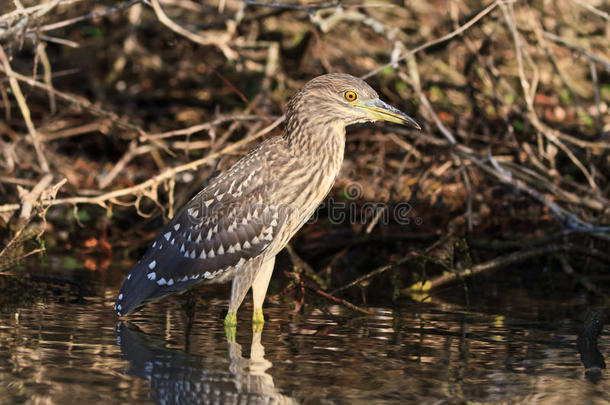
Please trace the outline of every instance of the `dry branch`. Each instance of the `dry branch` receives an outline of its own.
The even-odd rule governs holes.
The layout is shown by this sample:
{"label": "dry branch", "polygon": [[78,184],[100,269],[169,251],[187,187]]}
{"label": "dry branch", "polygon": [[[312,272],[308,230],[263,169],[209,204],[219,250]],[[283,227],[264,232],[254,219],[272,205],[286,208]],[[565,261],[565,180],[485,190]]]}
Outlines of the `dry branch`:
{"label": "dry branch", "polygon": [[428,291],[458,280],[464,279],[485,272],[502,268],[537,257],[564,252],[583,255],[596,258],[605,262],[610,263],[610,255],[595,249],[585,248],[568,243],[564,244],[554,244],[532,249],[526,249],[493,259],[476,265],[471,268],[442,275],[429,280],[423,283],[418,283],[400,292],[407,294],[413,291]]}
{"label": "dry branch", "polygon": [[[92,204],[104,207],[111,213],[114,205],[129,206],[142,215],[149,206],[140,203],[147,197],[160,207],[159,186],[167,185],[170,217],[176,200],[181,202],[190,191],[175,188],[176,175],[210,164],[223,155],[242,150],[245,145],[275,128],[283,121],[273,116],[305,79],[329,71],[365,72],[382,96],[423,122],[425,130],[419,133],[392,126],[381,131],[353,129],[349,136],[341,185],[356,179],[365,185],[367,199],[391,203],[396,200],[414,202],[425,221],[420,233],[430,235],[442,228],[451,235],[499,232],[524,215],[536,215],[535,220],[562,234],[578,232],[594,246],[609,240],[608,111],[610,102],[605,81],[609,70],[606,10],[575,0],[542,10],[521,2],[496,0],[477,10],[461,0],[450,4],[449,14],[437,2],[400,5],[345,5],[331,2],[316,6],[253,2],[184,2],[173,0],[129,1],[107,9],[89,0],[55,0],[30,7],[24,6],[0,16],[0,100],[4,121],[0,123],[0,187],[6,196],[0,206],[0,219],[6,221],[19,211],[26,216],[48,206]],[[388,230],[381,220],[388,211],[387,207],[367,216],[367,224],[351,224],[350,230],[369,242]],[[70,179],[59,200],[45,200],[39,188],[50,185],[47,174]],[[87,48],[96,54],[82,66],[60,49],[83,46],[72,54],[82,58]],[[348,285],[357,285],[393,267],[395,263],[358,278]],[[495,210],[506,206],[506,218],[494,228]],[[410,111],[407,100],[414,94],[418,111]],[[29,198],[19,198],[17,186],[28,188]],[[350,239],[339,243],[347,252],[355,246]],[[99,29],[98,37],[84,35],[89,28]],[[385,55],[386,64],[380,65],[378,55]],[[515,201],[530,201],[519,209]],[[275,121],[264,129],[268,116]]]}

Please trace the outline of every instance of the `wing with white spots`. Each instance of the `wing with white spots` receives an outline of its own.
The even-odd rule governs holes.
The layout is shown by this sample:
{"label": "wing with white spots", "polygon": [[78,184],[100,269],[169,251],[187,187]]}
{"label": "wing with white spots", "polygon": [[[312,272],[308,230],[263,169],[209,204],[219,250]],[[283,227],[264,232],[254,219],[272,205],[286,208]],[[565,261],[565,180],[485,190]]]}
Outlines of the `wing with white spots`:
{"label": "wing with white spots", "polygon": [[273,182],[268,181],[266,165],[261,160],[264,156],[258,156],[255,150],[222,175],[212,181],[210,185],[194,197],[162,230],[140,261],[136,264],[123,283],[115,307],[119,315],[126,315],[146,302],[175,292],[182,291],[203,280],[211,280],[223,276],[222,280],[232,278],[230,273],[245,265],[252,259],[264,252],[274,239],[284,223],[288,213],[280,206],[273,203]]}

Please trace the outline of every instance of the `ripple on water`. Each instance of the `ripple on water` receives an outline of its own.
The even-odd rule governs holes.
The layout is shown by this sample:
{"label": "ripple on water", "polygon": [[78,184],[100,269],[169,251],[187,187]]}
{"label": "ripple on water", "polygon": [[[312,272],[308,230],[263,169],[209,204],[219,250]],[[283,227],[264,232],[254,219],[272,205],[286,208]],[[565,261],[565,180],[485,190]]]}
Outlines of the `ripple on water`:
{"label": "ripple on water", "polygon": [[[482,403],[605,403],[610,402],[610,383],[606,375],[595,385],[585,379],[575,343],[579,320],[564,313],[560,322],[543,322],[533,310],[499,315],[482,307],[470,312],[459,305],[436,302],[425,304],[404,303],[394,308],[376,308],[373,315],[356,314],[336,305],[307,309],[295,315],[290,304],[271,304],[266,310],[267,321],[262,336],[253,335],[250,328],[251,309],[248,304],[238,314],[237,345],[227,342],[222,322],[227,305],[222,293],[197,300],[195,318],[190,325],[181,307],[183,301],[178,296],[147,306],[120,326],[112,309],[115,287],[99,285],[99,296],[92,296],[79,303],[64,303],[50,299],[43,304],[19,307],[0,316],[0,403],[42,403],[81,404],[86,401],[113,403],[201,403],[205,400],[283,403],[299,402],[316,403],[423,403],[472,401]],[[602,334],[599,350],[607,356],[610,346]]]}

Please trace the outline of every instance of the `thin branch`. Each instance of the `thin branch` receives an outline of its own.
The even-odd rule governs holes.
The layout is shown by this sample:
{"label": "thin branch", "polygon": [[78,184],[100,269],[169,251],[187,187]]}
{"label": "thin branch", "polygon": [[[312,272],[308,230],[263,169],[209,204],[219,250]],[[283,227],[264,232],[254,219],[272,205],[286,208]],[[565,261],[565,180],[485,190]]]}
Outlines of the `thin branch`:
{"label": "thin branch", "polygon": [[373,278],[376,276],[394,268],[418,256],[416,252],[411,252],[410,254],[400,259],[393,263],[386,265],[380,267],[346,284],[331,291],[330,294],[334,295],[337,293],[345,290],[352,287],[357,286],[368,280]]}
{"label": "thin branch", "polygon": [[80,16],[65,20],[55,23],[44,25],[38,28],[33,28],[28,31],[30,32],[46,32],[66,27],[80,22],[94,19],[102,17],[120,11],[124,10],[133,6],[137,4],[143,3],[143,0],[134,0],[118,6],[114,7],[110,7],[102,11],[98,12],[90,13]]}
{"label": "thin branch", "polygon": [[363,79],[369,78],[379,73],[385,69],[394,66],[399,62],[407,59],[413,55],[419,52],[443,42],[447,41],[461,34],[478,22],[496,8],[499,4],[507,2],[504,0],[496,0],[480,12],[470,20],[455,30],[441,37],[425,43],[401,55],[390,62],[377,68],[360,77]]}
{"label": "thin branch", "polygon": [[157,187],[157,185],[173,177],[177,174],[189,170],[193,170],[202,165],[208,163],[219,156],[227,154],[236,150],[254,140],[270,132],[283,122],[284,117],[282,116],[270,125],[250,136],[227,146],[219,152],[212,153],[200,159],[169,169],[146,181],[134,186],[112,191],[99,196],[91,197],[80,196],[54,200],[51,205],[72,204],[93,204],[105,207],[107,202],[112,200],[113,202],[118,198],[127,196],[140,194]]}
{"label": "thin branch", "polygon": [[401,290],[401,293],[409,293],[415,290],[426,291],[439,287],[458,280],[470,277],[477,274],[505,267],[512,264],[525,261],[535,257],[544,256],[561,252],[580,254],[596,258],[605,262],[610,263],[610,255],[596,249],[582,247],[570,244],[554,244],[532,249],[526,249],[493,259],[483,263],[478,264],[470,268],[452,273],[448,273],[430,280],[424,283],[418,283],[411,287]]}
{"label": "thin branch", "polygon": [[43,152],[37,132],[31,118],[30,110],[25,100],[25,98],[21,90],[15,74],[12,69],[2,46],[0,46],[0,63],[2,63],[4,72],[7,74],[11,88],[16,99],[25,122],[35,150],[41,170],[44,172],[49,172],[50,170],[47,160]]}
{"label": "thin branch", "polygon": [[376,311],[374,309],[364,308],[356,305],[344,299],[339,298],[332,295],[316,287],[306,286],[306,288],[321,296],[338,304],[340,304],[354,311],[360,312],[366,314],[372,314]]}
{"label": "thin branch", "polygon": [[228,45],[230,38],[227,32],[222,33],[218,32],[212,33],[206,32],[205,36],[200,34],[196,34],[182,27],[169,18],[162,8],[158,0],[150,0],[155,13],[160,22],[176,33],[200,45],[207,46],[212,45],[218,47],[229,60],[235,60],[238,56],[236,52],[231,49]]}
{"label": "thin branch", "polygon": [[564,39],[554,34],[544,31],[543,34],[544,37],[554,42],[584,55],[588,58],[603,66],[607,71],[610,71],[610,62],[596,55],[591,53],[585,49],[579,46],[575,45]]}

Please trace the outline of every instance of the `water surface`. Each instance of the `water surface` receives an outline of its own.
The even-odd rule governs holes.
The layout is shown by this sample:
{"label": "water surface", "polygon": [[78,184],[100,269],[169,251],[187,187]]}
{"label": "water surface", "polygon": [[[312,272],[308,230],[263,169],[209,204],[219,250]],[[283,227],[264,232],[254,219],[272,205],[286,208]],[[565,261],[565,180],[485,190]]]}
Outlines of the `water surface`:
{"label": "water surface", "polygon": [[[126,268],[119,265],[104,272],[70,271],[75,284],[88,286],[78,292],[46,296],[44,300],[19,302],[0,313],[0,404],[161,403],[165,404],[212,403],[399,404],[448,404],[475,403],[610,404],[610,380],[603,370],[594,383],[587,377],[577,349],[577,335],[582,327],[585,298],[545,300],[520,289],[503,290],[502,299],[491,299],[483,294],[469,307],[450,297],[462,294],[460,287],[445,290],[421,304],[405,298],[391,307],[377,307],[373,315],[362,315],[307,295],[305,308],[296,314],[290,301],[266,304],[266,324],[261,336],[251,331],[249,303],[239,311],[236,343],[227,342],[222,322],[228,303],[228,289],[205,288],[196,303],[194,317],[190,322],[183,308],[184,299],[178,296],[150,305],[125,322],[119,322],[112,309],[116,292]],[[606,359],[610,350],[607,326],[599,341],[599,350]]]}

